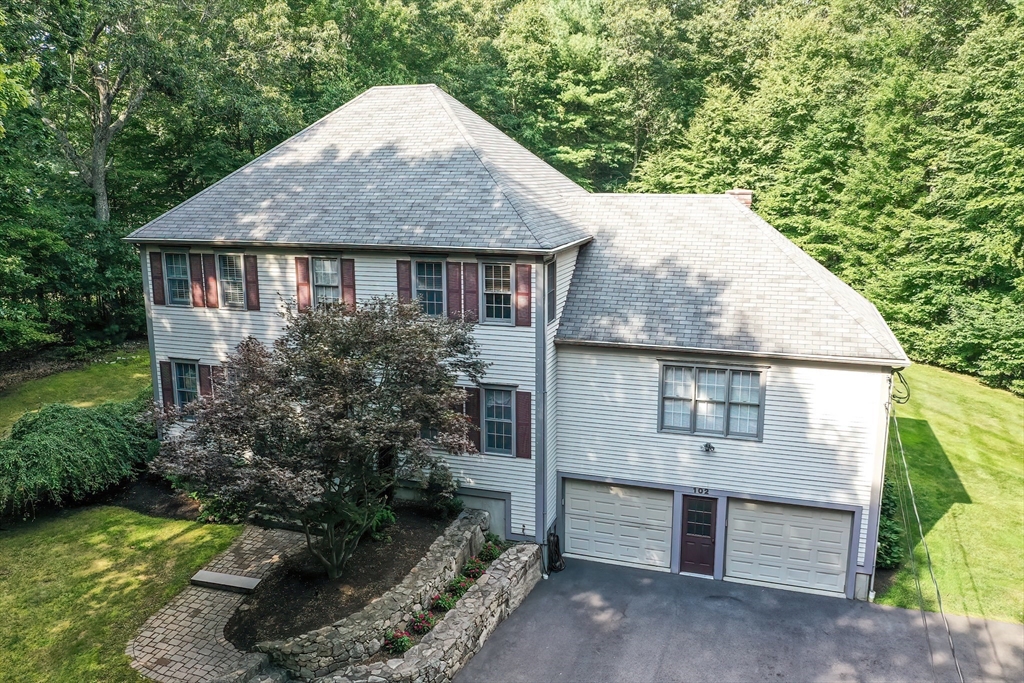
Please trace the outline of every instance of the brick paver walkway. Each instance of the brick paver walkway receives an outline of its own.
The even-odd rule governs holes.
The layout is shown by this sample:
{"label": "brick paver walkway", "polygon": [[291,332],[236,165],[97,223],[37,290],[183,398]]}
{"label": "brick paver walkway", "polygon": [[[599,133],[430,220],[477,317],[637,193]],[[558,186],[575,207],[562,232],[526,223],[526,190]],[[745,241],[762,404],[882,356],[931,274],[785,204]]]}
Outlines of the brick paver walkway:
{"label": "brick paver walkway", "polygon": [[[239,651],[224,638],[224,627],[243,599],[245,595],[189,585],[166,606],[147,620],[136,638],[129,643],[126,652],[131,659],[131,666],[144,675],[161,683],[200,683],[258,663],[261,655]],[[304,534],[282,530],[270,530],[249,526],[232,546],[205,566],[208,571],[262,578],[283,558],[306,547]]]}

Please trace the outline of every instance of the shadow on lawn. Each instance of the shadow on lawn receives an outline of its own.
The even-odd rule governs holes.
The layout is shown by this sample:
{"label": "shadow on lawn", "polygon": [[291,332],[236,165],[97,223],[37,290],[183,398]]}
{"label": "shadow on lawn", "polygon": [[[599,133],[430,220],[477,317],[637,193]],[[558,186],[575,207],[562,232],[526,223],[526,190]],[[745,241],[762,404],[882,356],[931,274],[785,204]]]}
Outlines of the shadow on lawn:
{"label": "shadow on lawn", "polygon": [[[973,502],[927,420],[900,418],[898,424],[917,504],[925,534],[929,533],[936,523],[956,504],[969,504]],[[890,461],[888,477],[902,476],[902,464]],[[899,447],[894,439],[894,457],[898,459]],[[914,527],[912,537],[918,537],[918,531]],[[911,524],[916,526],[916,521],[911,517]]]}

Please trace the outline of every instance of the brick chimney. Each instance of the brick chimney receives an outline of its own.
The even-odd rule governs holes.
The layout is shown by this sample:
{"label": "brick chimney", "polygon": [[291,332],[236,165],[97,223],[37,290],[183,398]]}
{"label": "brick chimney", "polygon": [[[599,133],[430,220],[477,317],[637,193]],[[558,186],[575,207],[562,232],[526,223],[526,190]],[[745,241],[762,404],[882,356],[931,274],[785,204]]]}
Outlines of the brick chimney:
{"label": "brick chimney", "polygon": [[726,191],[724,194],[735,197],[737,199],[747,207],[750,208],[752,204],[753,191],[748,189],[741,189],[737,188]]}

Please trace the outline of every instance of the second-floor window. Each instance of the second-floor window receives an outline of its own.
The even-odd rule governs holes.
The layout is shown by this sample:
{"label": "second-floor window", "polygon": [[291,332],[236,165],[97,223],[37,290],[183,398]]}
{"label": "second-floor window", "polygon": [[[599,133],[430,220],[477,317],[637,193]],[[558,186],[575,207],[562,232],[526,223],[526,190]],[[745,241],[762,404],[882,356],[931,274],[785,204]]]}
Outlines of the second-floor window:
{"label": "second-floor window", "polygon": [[164,253],[165,267],[165,276],[169,303],[176,305],[191,305],[191,288],[189,276],[188,255],[183,253],[169,253]]}
{"label": "second-floor window", "polygon": [[444,315],[444,262],[417,261],[415,265],[416,269],[416,296],[422,312],[428,315]]}
{"label": "second-floor window", "polygon": [[218,255],[218,265],[220,273],[220,279],[223,305],[228,308],[239,309],[245,309],[245,295],[244,274],[241,255]]}
{"label": "second-floor window", "polygon": [[546,264],[546,319],[549,324],[556,319],[557,291],[557,274],[556,261],[552,260]]}
{"label": "second-floor window", "polygon": [[340,267],[338,259],[330,258],[312,258],[312,281],[315,306],[337,303],[340,299]]}
{"label": "second-floor window", "polygon": [[667,364],[662,369],[660,425],[663,430],[751,438],[760,438],[763,422],[763,410],[762,371]]}
{"label": "second-floor window", "polygon": [[512,264],[495,264],[485,263],[483,266],[484,284],[483,290],[484,306],[483,322],[489,322],[512,323]]}

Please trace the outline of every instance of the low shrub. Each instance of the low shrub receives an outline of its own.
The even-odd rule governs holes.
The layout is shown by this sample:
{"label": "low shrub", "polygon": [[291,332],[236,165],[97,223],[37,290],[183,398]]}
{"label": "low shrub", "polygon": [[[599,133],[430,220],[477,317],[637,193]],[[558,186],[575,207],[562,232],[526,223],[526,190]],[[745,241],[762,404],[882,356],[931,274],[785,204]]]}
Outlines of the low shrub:
{"label": "low shrub", "polygon": [[78,408],[63,404],[50,404],[37,412],[26,414],[15,423],[8,438],[0,441],[0,513],[25,514],[41,503],[59,504],[79,500],[100,493],[132,476],[150,457],[155,433],[153,425],[142,417],[149,410],[150,394],[148,390],[135,399],[123,402],[113,402],[87,408]]}
{"label": "low shrub", "polygon": [[427,612],[420,612],[414,615],[410,623],[410,630],[419,635],[423,635],[427,633],[433,628],[436,623],[436,619],[432,615]]}
{"label": "low shrub", "polygon": [[464,509],[464,503],[456,494],[458,482],[453,476],[449,467],[442,461],[437,461],[431,465],[429,476],[423,486],[423,501],[430,511],[445,519],[457,516]]}
{"label": "low shrub", "polygon": [[893,569],[899,566],[905,555],[903,540],[904,529],[900,521],[899,503],[894,483],[887,478],[884,483],[880,511],[880,519],[876,562],[876,566],[881,569]]}
{"label": "low shrub", "polygon": [[487,567],[486,563],[477,558],[473,558],[468,560],[462,570],[463,576],[474,580],[480,578],[485,571]]}
{"label": "low shrub", "polygon": [[431,605],[431,609],[440,612],[446,612],[454,608],[457,602],[457,598],[453,595],[446,593],[441,594],[435,594],[432,599]]}
{"label": "low shrub", "polygon": [[371,524],[369,532],[372,540],[377,541],[391,541],[390,535],[386,530],[397,523],[397,519],[393,511],[390,507],[384,506],[378,510]]}
{"label": "low shrub", "polygon": [[469,589],[473,584],[472,580],[464,576],[460,576],[452,579],[446,588],[446,593],[454,597],[456,600],[462,597]]}
{"label": "low shrub", "polygon": [[487,541],[481,549],[477,556],[482,562],[489,563],[495,560],[504,552],[504,548],[497,544]]}
{"label": "low shrub", "polygon": [[413,639],[410,633],[406,631],[395,631],[385,636],[382,648],[387,653],[396,655],[404,653],[410,649],[413,645]]}

